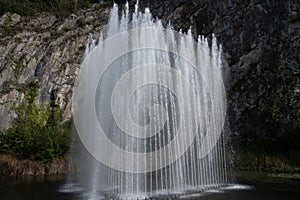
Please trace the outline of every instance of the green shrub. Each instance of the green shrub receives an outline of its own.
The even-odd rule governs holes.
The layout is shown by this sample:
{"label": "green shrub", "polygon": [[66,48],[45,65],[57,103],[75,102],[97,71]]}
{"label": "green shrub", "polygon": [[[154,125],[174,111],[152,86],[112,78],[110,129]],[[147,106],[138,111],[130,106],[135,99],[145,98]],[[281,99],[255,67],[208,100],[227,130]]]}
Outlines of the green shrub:
{"label": "green shrub", "polygon": [[28,86],[24,101],[20,103],[20,104],[15,110],[19,117],[13,122],[13,126],[2,134],[0,137],[0,154],[8,154],[16,157],[20,159],[28,159],[48,162],[65,156],[69,149],[70,123],[60,124],[62,117],[61,110],[57,107],[44,106],[44,105],[37,106],[35,103],[35,98],[37,94],[38,86],[36,82],[31,82]]}
{"label": "green shrub", "polygon": [[99,1],[95,0],[0,0],[0,14],[2,15],[7,12],[11,12],[20,14],[21,15],[28,16],[33,15],[40,12],[48,12],[53,13],[59,15],[67,15],[75,12],[80,8],[88,7],[92,3],[96,3]]}
{"label": "green shrub", "polygon": [[261,153],[256,152],[244,151],[239,151],[241,152],[237,152],[234,156],[235,163],[235,167],[237,170],[244,171],[268,172],[275,173],[300,173],[300,167],[296,166],[295,164],[290,162],[285,156],[278,154],[265,153],[261,152]]}

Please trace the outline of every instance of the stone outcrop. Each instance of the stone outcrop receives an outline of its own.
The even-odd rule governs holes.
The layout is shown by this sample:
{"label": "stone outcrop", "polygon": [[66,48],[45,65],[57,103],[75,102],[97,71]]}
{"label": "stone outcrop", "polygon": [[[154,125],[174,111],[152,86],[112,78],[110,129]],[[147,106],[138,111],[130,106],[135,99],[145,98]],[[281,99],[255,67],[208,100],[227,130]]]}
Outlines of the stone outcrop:
{"label": "stone outcrop", "polygon": [[[299,78],[300,32],[300,6],[298,0],[139,0],[141,8],[148,6],[155,17],[160,18],[165,24],[171,22],[176,30],[181,29],[185,32],[190,26],[196,38],[199,34],[209,36],[214,33],[223,47],[225,59],[227,63],[226,69],[230,75],[226,83],[228,92],[228,113],[232,134],[242,134],[248,140],[267,138],[282,136],[299,131],[300,113],[300,82]],[[15,115],[12,109],[13,105],[19,103],[24,97],[24,89],[32,81],[37,81],[40,86],[37,103],[53,101],[64,110],[65,119],[70,119],[71,97],[73,84],[79,68],[89,33],[93,33],[96,39],[100,30],[104,28],[108,16],[109,8],[95,6],[89,9],[83,10],[70,16],[66,19],[59,19],[55,16],[44,14],[29,18],[21,17],[15,14],[6,14],[0,18],[0,119],[0,130],[8,128]],[[129,4],[134,5],[135,0],[131,0]]]}
{"label": "stone outcrop", "polygon": [[174,26],[176,30],[187,30],[190,26],[195,36],[200,35],[210,36],[213,32],[223,47],[225,59],[228,65],[225,69],[230,72],[227,82],[228,113],[232,134],[244,134],[247,140],[267,138],[277,145],[281,142],[273,142],[279,137],[288,137],[291,132],[294,136],[299,131],[300,115],[300,56],[300,3],[296,0],[181,0],[167,1],[159,0],[139,0],[142,7],[149,6],[152,13],[166,24],[170,21]]}
{"label": "stone outcrop", "polygon": [[60,107],[64,112],[64,119],[67,120],[71,118],[71,103],[72,89],[80,64],[81,64],[89,33],[92,33],[94,38],[97,38],[100,32],[105,26],[108,18],[109,8],[95,5],[89,9],[83,10],[71,15],[65,19],[58,18],[54,15],[42,14],[32,17],[22,17],[16,14],[7,13],[0,18],[0,117],[0,130],[9,128],[13,119],[17,117],[13,108],[19,104],[24,99],[24,95],[30,82],[38,82],[39,88],[36,104],[47,103],[51,103]]}

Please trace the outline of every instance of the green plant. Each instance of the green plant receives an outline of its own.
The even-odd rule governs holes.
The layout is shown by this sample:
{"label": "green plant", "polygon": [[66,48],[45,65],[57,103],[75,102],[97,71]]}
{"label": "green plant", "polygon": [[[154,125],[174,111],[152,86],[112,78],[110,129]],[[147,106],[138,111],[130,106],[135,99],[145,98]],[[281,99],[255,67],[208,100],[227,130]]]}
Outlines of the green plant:
{"label": "green plant", "polygon": [[237,170],[246,171],[266,172],[277,173],[298,173],[300,172],[300,168],[297,166],[291,163],[286,157],[286,156],[274,153],[258,152],[253,152],[249,151],[245,150],[247,151],[238,151],[235,155],[235,166]]}
{"label": "green plant", "polygon": [[65,16],[78,11],[78,9],[90,6],[92,3],[96,3],[99,1],[95,0],[1,0],[0,3],[0,14],[2,15],[7,12],[11,12],[21,14],[19,15],[29,16],[42,12],[47,12],[55,14],[59,16]]}
{"label": "green plant", "polygon": [[25,67],[27,66],[25,66],[19,61],[15,61],[14,64],[15,64],[14,67],[14,72],[17,79],[18,79],[23,72]]}
{"label": "green plant", "polygon": [[32,82],[27,85],[27,90],[25,96],[25,100],[21,102],[19,106],[14,108],[15,111],[19,117],[14,122],[12,127],[0,135],[0,154],[9,154],[20,159],[24,159],[39,160],[44,162],[48,162],[65,156],[69,149],[70,123],[60,124],[62,119],[62,111],[57,107],[41,105],[37,106],[35,100],[39,86],[36,82]]}

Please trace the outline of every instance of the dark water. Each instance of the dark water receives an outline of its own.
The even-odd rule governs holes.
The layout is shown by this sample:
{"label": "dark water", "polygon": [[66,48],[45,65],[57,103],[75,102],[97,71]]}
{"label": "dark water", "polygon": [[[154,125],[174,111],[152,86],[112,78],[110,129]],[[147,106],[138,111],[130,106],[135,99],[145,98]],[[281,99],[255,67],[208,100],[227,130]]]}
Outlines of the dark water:
{"label": "dark water", "polygon": [[[84,191],[79,187],[75,185],[65,185],[65,177],[57,176],[48,176],[50,177],[18,178],[14,178],[0,177],[0,200],[54,200],[80,200],[91,199],[91,197],[89,193]],[[240,183],[221,189],[213,189],[203,193],[187,195],[176,198],[177,199],[188,199],[211,200],[300,200],[300,181],[269,183],[261,183],[253,181],[240,181]],[[92,199],[102,199],[99,197],[95,198],[93,197]]]}

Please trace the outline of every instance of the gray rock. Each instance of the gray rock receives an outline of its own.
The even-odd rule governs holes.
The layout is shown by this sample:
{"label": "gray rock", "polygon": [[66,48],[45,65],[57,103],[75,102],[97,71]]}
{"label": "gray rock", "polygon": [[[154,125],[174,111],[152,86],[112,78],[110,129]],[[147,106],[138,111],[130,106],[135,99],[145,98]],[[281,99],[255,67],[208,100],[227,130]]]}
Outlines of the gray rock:
{"label": "gray rock", "polygon": [[[93,33],[95,38],[98,38],[99,32],[104,28],[108,18],[109,8],[100,8],[95,6],[93,7],[69,16],[65,19],[58,18],[49,14],[42,14],[28,18],[13,14],[6,14],[0,18],[0,29],[4,29],[8,27],[22,27],[19,31],[0,36],[0,115],[0,130],[6,129],[10,127],[13,119],[17,117],[11,105],[18,105],[24,98],[24,91],[20,89],[27,85],[32,81],[37,81],[40,86],[36,102],[39,106],[42,103],[50,103],[50,101],[63,110],[64,118],[64,122],[72,117],[71,110],[71,102],[72,90],[83,55],[89,33]],[[9,16],[11,20],[6,20]],[[6,23],[4,28],[3,23]]]}
{"label": "gray rock", "polygon": [[[225,71],[230,71],[230,79],[226,81],[228,94],[227,94],[229,106],[228,113],[231,128],[233,133],[245,133],[250,131],[258,133],[267,132],[271,136],[276,130],[282,134],[299,129],[300,117],[300,98],[299,93],[300,55],[300,22],[299,18],[300,5],[297,0],[284,0],[272,1],[250,0],[243,1],[231,0],[221,1],[217,0],[185,1],[176,0],[172,1],[151,0],[139,0],[141,7],[149,5],[152,13],[162,19],[165,24],[169,19],[177,30],[181,29],[186,30],[192,25],[195,38],[200,34],[210,37],[213,32],[217,37],[218,41],[222,44],[224,52],[224,57],[228,64]],[[276,108],[278,113],[272,113],[272,108]]]}

